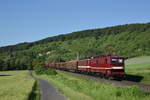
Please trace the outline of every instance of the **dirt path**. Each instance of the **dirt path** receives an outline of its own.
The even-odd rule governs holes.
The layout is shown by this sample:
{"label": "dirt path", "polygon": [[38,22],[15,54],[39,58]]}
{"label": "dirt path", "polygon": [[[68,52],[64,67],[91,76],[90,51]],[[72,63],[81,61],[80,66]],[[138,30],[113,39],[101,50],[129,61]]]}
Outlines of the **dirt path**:
{"label": "dirt path", "polygon": [[36,78],[35,75],[34,77],[30,71],[30,76],[31,76],[37,80],[39,81],[39,83],[41,91],[41,100],[66,100],[64,96],[63,95],[59,93],[57,89],[53,87],[53,85],[47,81],[39,78]]}
{"label": "dirt path", "polygon": [[64,96],[59,93],[57,89],[52,86],[52,84],[51,84],[47,81],[42,79],[38,79],[39,83],[40,83],[41,91],[41,100],[65,100]]}

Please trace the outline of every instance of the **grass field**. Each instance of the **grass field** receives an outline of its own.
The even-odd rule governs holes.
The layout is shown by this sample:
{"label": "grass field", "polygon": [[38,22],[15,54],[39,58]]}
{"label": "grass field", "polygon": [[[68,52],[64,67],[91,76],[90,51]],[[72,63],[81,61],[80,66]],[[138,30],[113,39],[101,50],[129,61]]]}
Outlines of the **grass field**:
{"label": "grass field", "polygon": [[29,96],[32,91],[32,87],[34,86],[35,80],[28,75],[28,72],[30,71],[2,71],[4,72],[0,72],[0,100],[28,100],[29,98]]}
{"label": "grass field", "polygon": [[150,62],[150,56],[141,56],[137,57],[128,59],[125,61],[126,65],[135,64],[142,64]]}
{"label": "grass field", "polygon": [[97,82],[92,80],[88,80],[88,79],[75,76],[69,75],[67,73],[61,72],[57,72],[59,73],[55,76],[45,75],[41,75],[37,76],[40,77],[46,80],[47,80],[52,83],[70,100],[149,100],[150,96],[150,95],[146,94],[143,92],[137,87],[136,86],[124,87],[123,88],[114,86],[110,84],[106,84]]}
{"label": "grass field", "polygon": [[144,78],[142,79],[141,82],[142,83],[150,84],[150,61],[149,63],[139,64],[131,64],[126,66],[126,73],[129,74],[137,76],[140,76]]}
{"label": "grass field", "polygon": [[148,57],[142,57],[132,58],[131,60],[129,59],[126,65],[126,73],[129,74],[137,76],[140,76],[144,78],[141,80],[141,83],[145,83],[150,84],[150,57],[146,56]]}

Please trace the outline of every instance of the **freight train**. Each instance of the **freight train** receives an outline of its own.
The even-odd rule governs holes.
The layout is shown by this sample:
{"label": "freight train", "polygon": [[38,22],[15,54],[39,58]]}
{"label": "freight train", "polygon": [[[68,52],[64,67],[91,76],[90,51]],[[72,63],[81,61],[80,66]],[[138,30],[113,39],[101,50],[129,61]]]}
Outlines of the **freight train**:
{"label": "freight train", "polygon": [[109,56],[104,56],[92,57],[88,59],[77,60],[65,62],[56,63],[52,63],[50,62],[46,64],[46,67],[55,69],[68,71],[72,72],[88,74],[97,75],[101,77],[108,78],[108,79],[113,77],[114,78],[123,78],[125,75],[124,57],[120,57],[115,55],[107,55]]}

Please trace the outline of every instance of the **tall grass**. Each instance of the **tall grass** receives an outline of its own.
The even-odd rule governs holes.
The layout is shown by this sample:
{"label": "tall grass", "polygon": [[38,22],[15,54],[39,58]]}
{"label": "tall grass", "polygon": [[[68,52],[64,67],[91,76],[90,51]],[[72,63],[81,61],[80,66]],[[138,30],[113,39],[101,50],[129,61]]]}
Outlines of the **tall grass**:
{"label": "tall grass", "polygon": [[34,86],[33,85],[32,90],[28,97],[28,100],[40,100],[41,95],[40,94],[40,90],[38,81],[35,81]]}
{"label": "tall grass", "polygon": [[3,71],[5,72],[0,72],[0,100],[28,100],[28,97],[32,90],[32,88],[34,84],[35,80],[28,75],[28,71]]}
{"label": "tall grass", "polygon": [[40,75],[38,76],[49,81],[50,82],[52,82],[65,96],[69,98],[69,100],[149,100],[150,96],[141,91],[138,87],[134,86],[126,87],[117,87],[110,84],[107,84],[101,83],[91,80],[88,79],[75,76],[69,75],[68,74],[63,72],[59,72],[56,76],[44,75]]}

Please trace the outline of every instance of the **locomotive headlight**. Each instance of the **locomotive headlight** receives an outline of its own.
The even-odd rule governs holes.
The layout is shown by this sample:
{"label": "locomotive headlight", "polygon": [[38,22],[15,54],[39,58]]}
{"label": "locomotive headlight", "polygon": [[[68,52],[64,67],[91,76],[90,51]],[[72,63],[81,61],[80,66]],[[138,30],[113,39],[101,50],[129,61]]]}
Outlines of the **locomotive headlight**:
{"label": "locomotive headlight", "polygon": [[122,66],[116,66],[112,67],[112,69],[124,69],[124,67]]}

